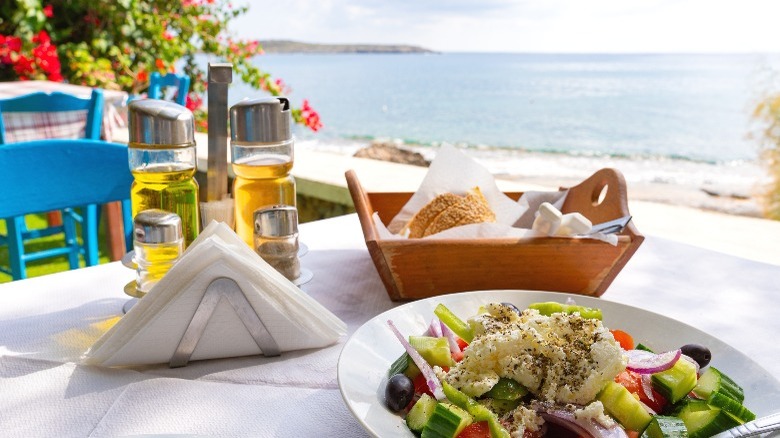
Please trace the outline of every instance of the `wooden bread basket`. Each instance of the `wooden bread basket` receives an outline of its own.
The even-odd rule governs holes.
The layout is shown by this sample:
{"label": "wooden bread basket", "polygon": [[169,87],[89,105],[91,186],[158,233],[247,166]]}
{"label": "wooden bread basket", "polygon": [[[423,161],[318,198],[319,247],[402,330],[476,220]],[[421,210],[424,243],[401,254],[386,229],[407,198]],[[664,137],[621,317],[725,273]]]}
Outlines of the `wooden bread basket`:
{"label": "wooden bread basket", "polygon": [[[618,235],[618,242],[616,246],[597,240],[546,237],[473,239],[381,239],[372,217],[375,211],[386,226],[408,201],[413,193],[369,193],[364,190],[353,169],[346,172],[346,179],[362,228],[368,250],[390,298],[395,301],[412,300],[450,293],[475,290],[524,289],[565,292],[593,296],[601,296],[638,248],[644,238],[631,222]],[[629,215],[625,180],[618,170],[605,168],[598,171],[579,184],[570,188],[562,209],[562,213],[579,212],[596,224]],[[513,192],[506,194],[516,201],[523,193]]]}

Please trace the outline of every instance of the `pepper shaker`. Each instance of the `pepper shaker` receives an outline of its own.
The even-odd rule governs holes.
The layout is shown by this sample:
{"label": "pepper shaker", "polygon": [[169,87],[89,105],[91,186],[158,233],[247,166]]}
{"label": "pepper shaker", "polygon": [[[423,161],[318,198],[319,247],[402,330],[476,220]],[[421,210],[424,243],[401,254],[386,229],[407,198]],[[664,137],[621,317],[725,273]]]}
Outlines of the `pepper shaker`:
{"label": "pepper shaker", "polygon": [[293,206],[287,205],[275,205],[254,210],[254,248],[261,257],[289,280],[293,281],[300,277],[301,271],[298,256],[299,247],[298,240],[298,231],[297,227],[298,221],[297,209]]}

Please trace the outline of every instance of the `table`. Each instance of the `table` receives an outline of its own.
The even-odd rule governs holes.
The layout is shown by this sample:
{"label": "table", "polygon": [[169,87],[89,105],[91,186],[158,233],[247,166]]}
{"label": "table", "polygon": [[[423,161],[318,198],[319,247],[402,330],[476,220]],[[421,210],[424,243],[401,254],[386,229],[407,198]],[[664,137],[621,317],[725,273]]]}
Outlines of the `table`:
{"label": "table", "polygon": [[[135,275],[117,262],[104,265],[0,285],[0,421],[4,436],[114,436],[173,433],[218,436],[321,436],[358,437],[366,435],[340,398],[336,376],[337,359],[344,342],[324,349],[286,353],[277,358],[251,357],[194,362],[182,369],[158,366],[135,369],[111,369],[78,365],[77,359],[114,318],[118,318],[126,298],[121,287]],[[768,338],[780,332],[777,301],[780,267],[755,262],[659,238],[650,235],[601,299],[634,305],[680,320],[722,339],[761,363],[772,375],[780,375],[780,351]],[[371,317],[398,304],[389,301],[364,244],[356,214],[301,225],[300,237],[311,249],[301,260],[302,266],[314,271],[314,279],[302,288],[348,324],[350,334]]]}
{"label": "table", "polygon": [[[86,123],[86,112],[47,113],[63,115],[59,116],[45,117],[31,128],[26,114],[5,114],[5,132],[13,142],[32,140],[43,138],[40,133],[41,129],[47,133],[46,138],[76,138]],[[87,98],[91,96],[92,88],[83,86],[57,82],[35,80],[26,81],[0,82],[0,99],[16,97],[37,92],[61,92]],[[102,138],[111,142],[117,129],[126,126],[124,113],[128,96],[126,92],[115,90],[103,90],[104,100],[104,107],[102,125]],[[108,222],[107,233],[110,260],[119,260],[125,252],[125,241],[122,224],[121,203],[112,203],[104,206],[104,212]],[[58,212],[49,213],[49,224],[54,225],[61,225],[61,219]],[[57,124],[41,127],[40,123],[53,124]]]}
{"label": "table", "polygon": [[[29,81],[0,82],[0,99],[16,97],[37,92],[61,92],[87,98],[91,96],[92,88],[90,87],[57,82],[35,80]],[[112,141],[113,135],[117,128],[125,127],[125,119],[123,115],[128,96],[126,92],[115,90],[103,90],[104,102],[102,137],[108,141]],[[15,126],[11,120],[5,126],[7,133],[14,135]],[[13,141],[20,141],[37,139],[41,136],[26,137],[24,133],[20,133],[21,137]],[[86,119],[85,115],[80,122],[76,119],[76,129],[80,129]],[[63,128],[67,133],[68,126]],[[63,124],[69,123],[66,119]],[[61,134],[58,138],[66,136]]]}

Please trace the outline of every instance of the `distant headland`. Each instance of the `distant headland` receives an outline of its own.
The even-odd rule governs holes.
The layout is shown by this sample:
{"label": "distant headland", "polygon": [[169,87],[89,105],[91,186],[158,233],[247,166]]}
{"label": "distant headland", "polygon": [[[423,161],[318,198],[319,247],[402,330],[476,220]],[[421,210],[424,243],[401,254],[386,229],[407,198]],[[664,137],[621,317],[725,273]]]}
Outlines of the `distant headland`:
{"label": "distant headland", "polygon": [[322,44],[308,43],[286,40],[261,40],[260,43],[266,53],[358,53],[362,54],[375,53],[421,54],[428,53],[437,53],[431,50],[416,46],[408,45],[389,45],[367,44]]}

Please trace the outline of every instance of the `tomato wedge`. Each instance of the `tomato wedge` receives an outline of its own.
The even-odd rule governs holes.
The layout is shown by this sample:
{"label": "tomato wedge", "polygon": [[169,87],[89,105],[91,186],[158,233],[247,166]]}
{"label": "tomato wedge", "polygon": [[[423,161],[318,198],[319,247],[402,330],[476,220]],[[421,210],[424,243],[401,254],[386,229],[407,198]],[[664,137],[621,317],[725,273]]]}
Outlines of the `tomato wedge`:
{"label": "tomato wedge", "polygon": [[490,432],[489,427],[487,421],[479,421],[471,424],[463,429],[460,434],[457,435],[457,438],[490,438]]}
{"label": "tomato wedge", "polygon": [[615,339],[621,346],[625,350],[633,350],[635,345],[632,336],[622,330],[612,329],[610,331],[613,335]]}
{"label": "tomato wedge", "polygon": [[638,396],[640,401],[652,409],[657,413],[661,412],[667,403],[666,399],[654,389],[651,390],[653,398],[652,400],[648,397],[643,388],[641,374],[631,371],[625,370],[615,378],[615,381],[625,387],[630,392]]}
{"label": "tomato wedge", "polygon": [[425,376],[421,373],[422,374],[417,375],[413,381],[415,390],[415,393],[419,395],[423,394],[427,394],[431,396],[431,397],[435,397],[428,386],[426,380]]}

